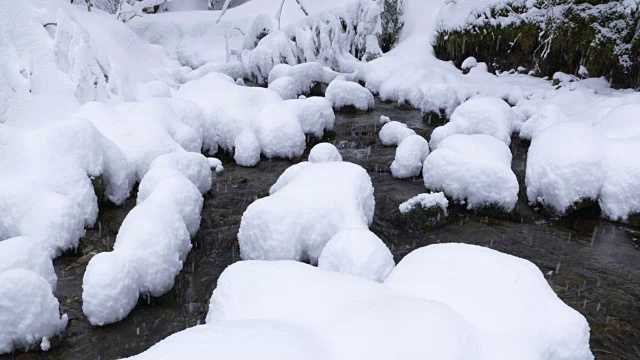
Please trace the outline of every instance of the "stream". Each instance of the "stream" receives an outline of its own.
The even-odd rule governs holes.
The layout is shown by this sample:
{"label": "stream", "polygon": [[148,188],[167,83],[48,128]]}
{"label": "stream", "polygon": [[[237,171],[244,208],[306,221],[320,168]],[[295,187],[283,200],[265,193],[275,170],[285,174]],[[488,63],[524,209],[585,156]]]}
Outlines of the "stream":
{"label": "stream", "polygon": [[[458,242],[481,245],[530,260],[540,268],[551,286],[561,299],[586,317],[591,327],[591,349],[597,359],[640,359],[640,231],[600,219],[598,208],[587,208],[560,220],[528,207],[524,194],[524,174],[528,144],[514,135],[511,147],[514,158],[512,166],[521,185],[520,201],[512,214],[467,211],[459,205],[451,205],[448,217],[433,221],[424,221],[418,217],[402,216],[397,209],[399,204],[420,193],[426,192],[421,178],[398,180],[391,176],[389,169],[396,149],[382,146],[378,138],[380,114],[405,123],[427,139],[438,123],[424,120],[419,111],[403,109],[377,100],[376,110],[368,113],[336,113],[336,130],[324,138],[337,146],[345,160],[359,164],[368,170],[375,188],[376,208],[372,230],[389,246],[397,262],[414,249],[439,242]],[[159,298],[140,298],[138,305],[122,322],[102,327],[92,327],[82,312],[82,277],[91,255],[111,249],[120,225],[135,203],[134,195],[121,208],[102,203],[97,227],[88,230],[77,251],[67,253],[53,261],[59,280],[55,294],[69,319],[69,326],[60,336],[52,339],[49,352],[34,351],[0,356],[0,360],[17,359],[112,359],[138,354],[171,334],[204,322],[210,297],[220,273],[229,265],[240,260],[237,237],[241,216],[248,205],[267,194],[270,187],[289,165],[307,158],[309,146],[303,158],[292,161],[264,159],[254,168],[237,167],[229,155],[219,154],[225,168],[223,173],[215,175],[212,189],[205,197],[201,228],[193,240],[193,248],[172,290]]]}

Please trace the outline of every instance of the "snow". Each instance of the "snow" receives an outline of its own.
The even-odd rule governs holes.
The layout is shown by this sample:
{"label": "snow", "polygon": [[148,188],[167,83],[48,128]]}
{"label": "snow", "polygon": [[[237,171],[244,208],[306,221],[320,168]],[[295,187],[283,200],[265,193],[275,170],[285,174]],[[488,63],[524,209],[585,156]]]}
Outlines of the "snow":
{"label": "snow", "polygon": [[28,349],[36,345],[40,344],[42,350],[47,351],[49,347],[48,339],[56,335],[65,329],[68,319],[66,314],[60,316],[58,300],[53,296],[51,285],[41,276],[35,272],[24,269],[8,269],[0,272],[0,330],[0,354],[9,353],[16,349]]}
{"label": "snow", "polygon": [[514,115],[509,105],[501,99],[496,97],[475,97],[458,106],[451,115],[450,121],[446,125],[436,128],[433,132],[429,143],[432,149],[437,149],[442,140],[447,137],[454,134],[485,134],[493,136],[502,141],[509,146],[511,142],[511,136],[514,120]]}
{"label": "snow", "polygon": [[416,135],[415,131],[409,128],[408,128],[406,124],[395,121],[388,121],[381,129],[379,135],[381,141],[383,145],[388,146],[397,146],[406,138],[413,135]]}
{"label": "snow", "polygon": [[325,95],[326,99],[330,101],[334,109],[339,110],[349,106],[361,111],[368,111],[374,109],[374,98],[370,91],[359,84],[354,82],[343,80],[339,78],[332,81],[327,88]]}
{"label": "snow", "polygon": [[54,292],[57,284],[57,276],[54,270],[50,256],[40,244],[28,237],[16,237],[0,241],[0,273],[12,269],[23,269],[32,271],[44,278],[49,284]]}
{"label": "snow", "polygon": [[426,159],[423,166],[423,174],[425,186],[432,191],[442,191],[454,200],[467,204],[467,209],[475,209],[490,206],[496,206],[508,212],[512,210],[516,204],[519,188],[517,179],[511,168],[512,156],[508,146],[503,142],[494,137],[485,134],[469,135],[458,134],[447,137],[439,145]]}
{"label": "snow", "polygon": [[375,201],[370,177],[362,167],[348,162],[330,162],[312,163],[299,163],[287,169],[270,191],[270,196],[258,200],[252,203],[243,214],[238,235],[241,255],[243,259],[255,259],[278,260],[286,259],[302,261],[308,260],[315,264],[325,245],[334,235],[343,230],[353,228],[368,228],[372,221]]}
{"label": "snow", "polygon": [[319,143],[312,148],[309,154],[309,162],[312,163],[328,162],[335,161],[342,161],[342,157],[339,152],[337,148],[332,144],[328,143]]}
{"label": "snow", "polygon": [[418,207],[426,210],[437,207],[446,215],[449,202],[446,198],[444,192],[437,192],[435,193],[426,193],[420,194],[402,203],[399,207],[399,211],[403,214],[409,213]]}
{"label": "snow", "polygon": [[387,116],[381,115],[380,118],[380,124],[384,124],[383,125],[391,121],[389,117]]}
{"label": "snow", "polygon": [[436,244],[413,251],[400,262],[384,283],[388,287],[408,295],[444,303],[461,314],[469,323],[484,335],[482,347],[500,349],[491,359],[593,359],[589,347],[589,327],[585,318],[560,300],[548,284],[540,270],[531,262],[487,248],[462,244]]}
{"label": "snow", "polygon": [[543,130],[556,123],[572,120],[571,119],[568,114],[558,105],[552,103],[544,106],[526,121],[522,126],[520,132],[520,138],[530,140],[539,134]]}
{"label": "snow", "polygon": [[418,135],[410,135],[403,139],[396,150],[395,158],[390,168],[393,176],[400,179],[418,176],[421,172],[423,164],[430,151],[428,142],[422,137]]}
{"label": "snow", "polygon": [[347,229],[336,234],[326,244],[318,260],[318,268],[333,271],[352,274],[376,281],[383,282],[394,267],[395,263],[393,259],[393,256],[385,244],[373,233],[367,229]]}
{"label": "snow", "polygon": [[475,57],[469,57],[463,61],[461,65],[461,69],[466,70],[468,70],[478,65],[478,62]]}
{"label": "snow", "polygon": [[[284,85],[281,81],[283,79],[292,86],[292,90],[296,97],[300,95],[308,94],[316,84],[329,84],[340,74],[316,62],[310,62],[295,65],[281,64],[275,65],[269,73],[268,82],[269,80],[269,88],[275,87],[279,88]],[[282,85],[278,86],[279,81]]]}

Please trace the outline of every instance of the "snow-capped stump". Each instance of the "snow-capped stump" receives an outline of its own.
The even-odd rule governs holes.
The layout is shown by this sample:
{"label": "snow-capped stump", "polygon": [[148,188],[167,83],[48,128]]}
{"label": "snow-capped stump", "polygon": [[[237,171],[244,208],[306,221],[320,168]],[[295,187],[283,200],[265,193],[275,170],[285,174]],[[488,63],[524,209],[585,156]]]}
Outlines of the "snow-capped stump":
{"label": "snow-capped stump", "polygon": [[434,191],[442,191],[456,201],[467,204],[467,209],[477,209],[485,207],[495,206],[507,212],[511,211],[516,204],[519,188],[517,179],[511,168],[512,156],[508,146],[494,137],[482,134],[474,135],[464,135],[458,134],[449,136],[441,142],[439,147],[426,158],[423,168],[424,183],[427,188]]}
{"label": "snow-capped stump", "polygon": [[344,273],[348,273],[379,282],[383,282],[396,264],[390,251],[380,238],[366,228],[361,229],[349,229],[339,232],[331,238],[324,248],[318,260],[318,267],[322,269]]}
{"label": "snow-capped stump", "polygon": [[229,266],[222,274],[212,295],[206,321],[208,326],[244,319],[265,320],[276,320],[302,327],[315,336],[316,343],[330,355],[322,358],[351,359],[399,359],[404,358],[427,359],[451,360],[469,358],[496,358],[497,354],[482,356],[478,336],[466,320],[450,308],[438,302],[406,296],[391,290],[379,283],[351,275],[325,271],[306,264],[288,261],[242,261]]}
{"label": "snow-capped stump", "polygon": [[65,329],[68,321],[67,314],[60,316],[59,305],[58,301],[52,292],[51,286],[43,277],[32,271],[23,269],[11,269],[0,272],[0,354],[9,353],[18,349],[27,349],[39,345],[44,352],[49,349],[49,339]]}
{"label": "snow-capped stump", "polygon": [[402,140],[396,151],[395,158],[390,168],[393,176],[400,179],[413,177],[420,175],[424,161],[429,154],[430,151],[428,142],[422,137],[418,135],[410,135]]}
{"label": "snow-capped stump", "polygon": [[374,108],[375,101],[371,92],[366,88],[355,82],[347,81],[341,78],[337,78],[328,85],[325,95],[325,98],[330,101],[334,109],[338,111],[342,110],[353,109],[360,111],[368,111]]}
{"label": "snow-capped stump", "polygon": [[310,152],[308,161],[311,163],[329,162],[336,161],[342,161],[342,157],[337,148],[333,144],[327,143],[319,143],[312,148]]}
{"label": "snow-capped stump", "polygon": [[606,152],[602,145],[606,143],[606,139],[598,133],[589,125],[579,122],[569,121],[556,124],[546,129],[533,138],[528,152],[526,168],[526,176],[527,196],[531,204],[539,203],[560,214],[565,214],[567,210],[574,209],[577,204],[596,200],[602,187],[604,176],[603,164],[605,160]]}
{"label": "snow-capped stump", "polygon": [[433,213],[436,215],[440,213],[447,217],[447,210],[449,203],[445,196],[441,191],[436,193],[426,193],[420,194],[400,204],[399,209],[400,213],[407,214],[417,209],[421,209],[429,213]]}
{"label": "snow-capped stump", "polygon": [[202,194],[211,188],[211,165],[217,165],[218,161],[211,161],[200,154],[189,153],[184,151],[160,156],[150,164],[149,170],[140,183],[137,204],[124,220],[116,238],[113,252],[97,255],[89,262],[83,280],[83,311],[93,325],[103,325],[123,320],[135,306],[140,295],[159,296],[170,290],[192,246],[190,239],[198,230],[203,202]]}
{"label": "snow-capped stump", "polygon": [[390,121],[383,126],[380,131],[379,136],[381,141],[383,145],[388,146],[396,146],[400,144],[405,138],[412,135],[416,135],[415,131],[407,127],[407,125],[403,123],[395,121]]}
{"label": "snow-capped stump", "polygon": [[540,359],[589,360],[594,358],[589,349],[589,325],[582,315],[562,302],[553,291],[538,268],[529,261],[483,247],[463,244],[437,244],[418,249],[403,258],[384,283],[387,287],[407,295],[443,303],[460,313],[470,324],[486,336],[483,344],[488,348],[494,348],[494,358],[517,359],[527,358]]}
{"label": "snow-capped stump", "polygon": [[513,124],[516,120],[515,116],[510,106],[503,99],[496,97],[475,97],[465,102],[456,108],[452,114],[448,123],[435,129],[432,134],[431,139],[429,143],[432,149],[436,149],[444,138],[454,134],[485,134],[490,135],[502,141],[507,145],[510,145]]}
{"label": "snow-capped stump", "polygon": [[53,264],[49,254],[41,244],[28,237],[15,237],[0,241],[0,272],[12,269],[23,269],[30,270],[40,275],[50,284],[51,288],[55,291],[57,283],[57,276],[54,270]]}
{"label": "snow-capped stump", "polygon": [[336,233],[349,228],[366,228],[372,223],[375,201],[370,177],[362,167],[348,162],[334,162],[310,163],[306,162],[295,165],[288,169],[271,189],[270,196],[260,199],[251,204],[243,214],[238,234],[241,256],[246,259],[281,260],[308,260],[315,264],[325,245]]}

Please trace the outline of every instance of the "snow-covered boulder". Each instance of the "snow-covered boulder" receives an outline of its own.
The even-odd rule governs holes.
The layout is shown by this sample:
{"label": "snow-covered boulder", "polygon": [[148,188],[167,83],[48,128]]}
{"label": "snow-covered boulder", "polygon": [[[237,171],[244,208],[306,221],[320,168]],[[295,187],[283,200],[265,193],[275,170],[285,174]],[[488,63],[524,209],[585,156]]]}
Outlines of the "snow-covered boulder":
{"label": "snow-covered boulder", "polygon": [[437,128],[433,131],[430,142],[431,149],[436,149],[444,138],[454,134],[485,134],[490,135],[502,141],[507,145],[510,145],[513,126],[515,120],[515,116],[509,105],[503,100],[497,97],[474,97],[457,107],[451,115],[450,120],[446,125]]}
{"label": "snow-covered boulder", "polygon": [[395,265],[392,254],[382,240],[368,229],[348,229],[338,233],[331,238],[324,248],[318,260],[318,267],[326,270],[352,274],[376,281],[380,282],[384,281]]}
{"label": "snow-covered boulder", "polygon": [[405,138],[412,135],[416,135],[415,131],[407,127],[407,125],[403,123],[395,121],[388,121],[381,129],[379,135],[381,141],[383,145],[388,146],[396,146],[400,144]]}
{"label": "snow-covered boulder", "polygon": [[315,163],[337,161],[342,161],[342,157],[337,148],[333,144],[327,143],[319,143],[312,148],[309,154],[309,159],[308,159],[310,163]]}
{"label": "snow-covered boulder", "polygon": [[599,204],[604,216],[612,220],[629,221],[629,216],[640,213],[640,169],[640,136],[622,139],[609,140],[606,159],[603,170],[605,174],[599,198]]}
{"label": "snow-covered boulder", "polygon": [[474,57],[468,57],[462,62],[461,67],[462,70],[469,70],[474,67],[478,65],[478,62],[476,58]]}
{"label": "snow-covered boulder", "polygon": [[429,189],[435,191],[442,191],[455,200],[467,204],[467,209],[475,209],[490,206],[495,206],[507,211],[512,211],[517,201],[519,188],[517,179],[511,168],[512,156],[508,146],[503,142],[494,137],[482,134],[476,135],[452,135],[443,140],[438,147],[426,159],[423,166],[423,174],[425,186]]}
{"label": "snow-covered boulder", "polygon": [[375,101],[371,92],[356,82],[347,81],[343,79],[337,78],[331,82],[327,88],[325,95],[325,98],[330,101],[334,109],[340,110],[346,107],[352,107],[361,111],[368,111],[374,108]]}
{"label": "snow-covered boulder", "polygon": [[533,138],[528,152],[526,168],[526,177],[527,195],[530,203],[539,203],[563,215],[569,207],[583,200],[597,200],[604,178],[603,164],[606,156],[606,140],[590,126],[580,122],[570,121],[556,124],[546,129]]}
{"label": "snow-covered boulder", "polygon": [[274,88],[276,91],[287,88],[286,93],[292,92],[295,96],[295,98],[299,95],[308,94],[316,84],[329,84],[340,74],[316,62],[308,62],[295,65],[281,64],[275,65],[269,73],[269,88]]}
{"label": "snow-covered boulder", "polygon": [[258,200],[251,204],[243,214],[238,235],[241,254],[243,259],[290,260],[308,260],[315,264],[325,245],[336,233],[349,228],[366,228],[372,223],[375,201],[370,177],[362,167],[348,162],[324,162],[320,163],[303,163],[295,165],[284,173],[271,190],[271,195]]}
{"label": "snow-covered boulder", "polygon": [[422,137],[418,135],[410,135],[402,140],[396,150],[395,158],[390,168],[392,175],[396,178],[407,178],[417,176],[421,173],[423,163],[430,151],[428,142]]}
{"label": "snow-covered boulder", "polygon": [[301,93],[299,90],[299,85],[296,80],[289,76],[284,76],[275,80],[269,84],[268,88],[273,91],[277,93],[282,99],[286,100],[293,99],[297,99]]}
{"label": "snow-covered boulder", "polygon": [[403,214],[407,214],[419,207],[425,210],[436,208],[443,212],[443,214],[447,215],[447,210],[449,203],[445,196],[441,191],[436,193],[426,193],[420,194],[400,204],[399,211]]}
{"label": "snow-covered boulder", "polygon": [[52,293],[52,289],[49,283],[41,276],[33,271],[22,269],[0,270],[0,354],[9,353],[17,349],[28,349],[36,345],[40,345],[41,350],[45,351],[49,350],[49,339],[64,330],[69,319],[66,314],[60,316],[59,305],[58,301]]}
{"label": "snow-covered boulder", "polygon": [[531,262],[484,247],[462,244],[438,244],[428,246],[414,251],[405,257],[390,274],[383,285],[407,295],[444,303],[461,314],[473,326],[484,334],[483,347],[495,349],[492,359],[593,359],[589,346],[589,325],[582,315],[562,302],[548,284],[540,270]]}
{"label": "snow-covered boulder", "polygon": [[28,237],[16,237],[0,241],[0,272],[12,269],[23,269],[30,270],[38,274],[46,280],[55,292],[57,282],[57,276],[54,270],[53,264],[48,252],[41,244]]}

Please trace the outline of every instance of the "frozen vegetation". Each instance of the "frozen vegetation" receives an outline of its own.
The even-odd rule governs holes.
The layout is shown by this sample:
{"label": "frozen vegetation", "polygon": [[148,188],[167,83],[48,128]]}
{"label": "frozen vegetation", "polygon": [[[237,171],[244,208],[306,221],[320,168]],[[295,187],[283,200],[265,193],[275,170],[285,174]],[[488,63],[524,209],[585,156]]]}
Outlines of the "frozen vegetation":
{"label": "frozen vegetation", "polygon": [[[87,228],[96,227],[101,206],[121,206],[134,195],[136,204],[123,221],[111,250],[92,256],[83,275],[82,309],[91,325],[101,326],[123,320],[142,298],[159,297],[172,289],[199,232],[204,198],[227,160],[244,167],[268,167],[273,157],[292,161],[263,198],[257,199],[244,211],[237,236],[242,261],[226,269],[213,292],[206,323],[169,337],[136,358],[149,358],[388,359],[398,358],[576,360],[593,358],[589,346],[589,327],[584,317],[558,299],[538,268],[530,262],[489,249],[459,244],[433,245],[413,251],[396,265],[390,248],[370,229],[376,208],[372,176],[329,142],[313,146],[306,161],[298,162],[311,142],[323,141],[334,130],[337,111],[374,111],[375,98],[421,111],[426,119],[443,121],[429,137],[383,115],[371,125],[383,146],[398,146],[389,172],[400,182],[421,175],[428,191],[400,204],[399,213],[435,209],[446,215],[451,202],[473,210],[492,208],[511,213],[523,184],[529,204],[562,216],[585,205],[598,206],[604,219],[627,222],[640,214],[640,95],[622,85],[638,86],[638,2],[630,0],[580,3],[491,0],[323,0],[250,0],[230,7],[228,1],[3,0],[0,4],[0,354],[35,348],[47,351],[69,322],[54,294],[58,280],[52,261],[79,246]],[[520,185],[512,167],[511,137],[529,141],[524,183]],[[575,58],[566,49],[572,47],[586,55]]]}

